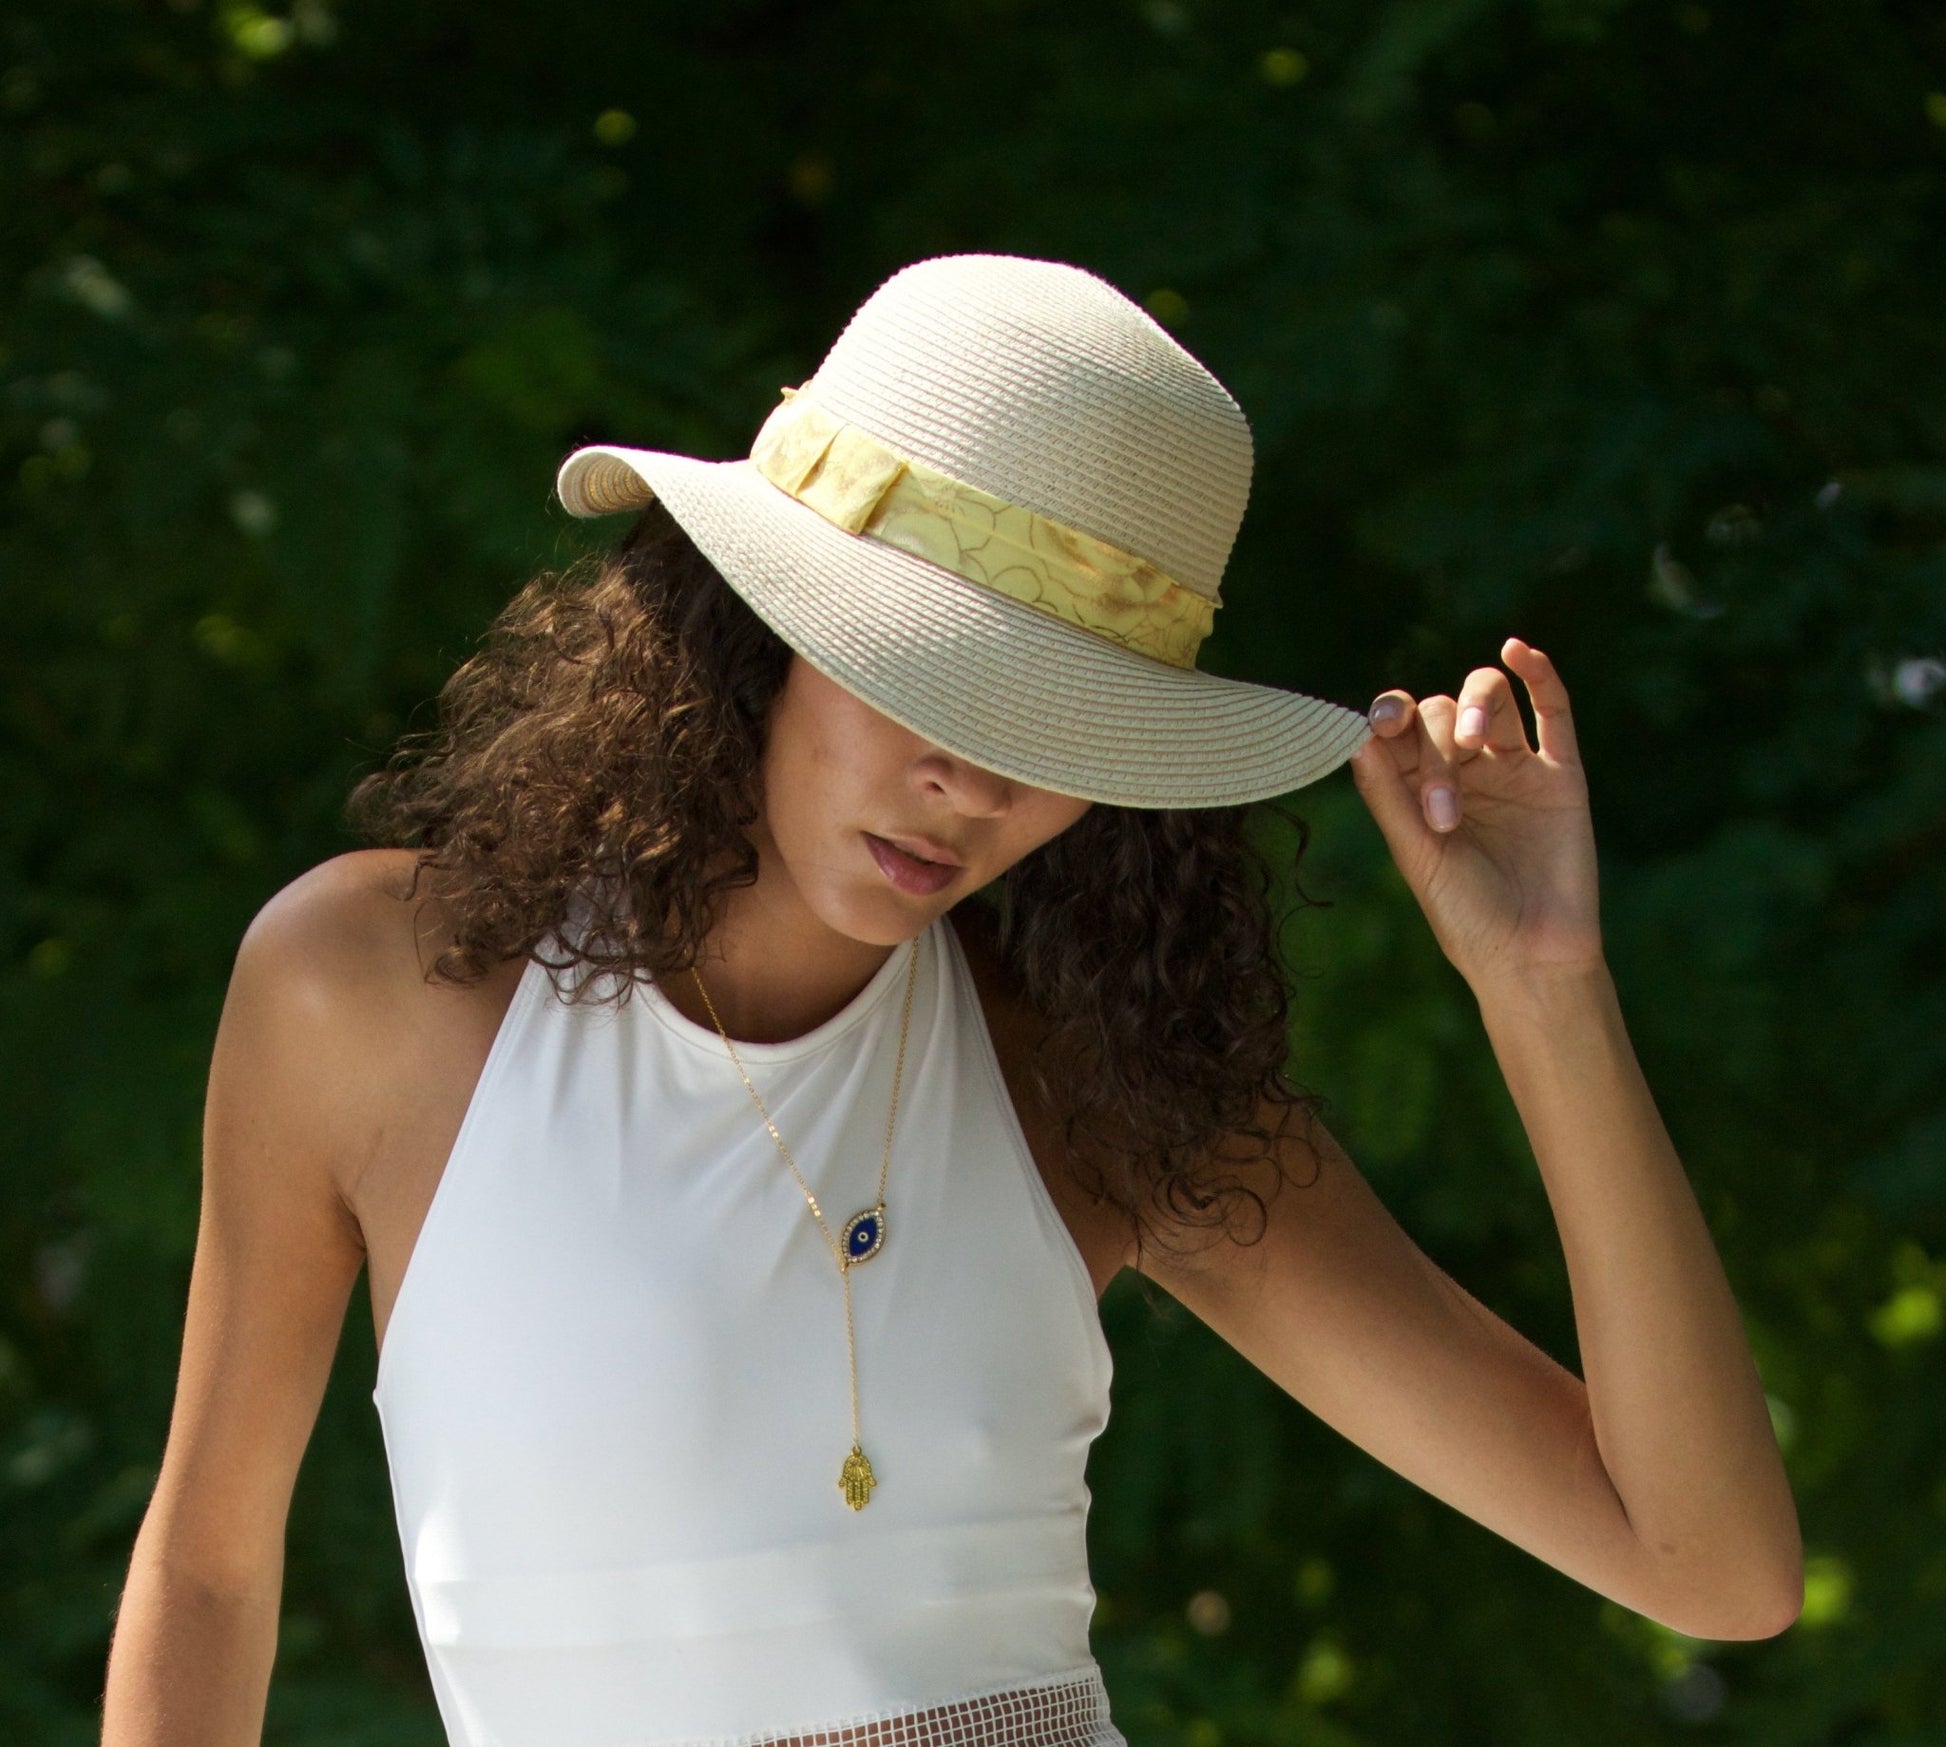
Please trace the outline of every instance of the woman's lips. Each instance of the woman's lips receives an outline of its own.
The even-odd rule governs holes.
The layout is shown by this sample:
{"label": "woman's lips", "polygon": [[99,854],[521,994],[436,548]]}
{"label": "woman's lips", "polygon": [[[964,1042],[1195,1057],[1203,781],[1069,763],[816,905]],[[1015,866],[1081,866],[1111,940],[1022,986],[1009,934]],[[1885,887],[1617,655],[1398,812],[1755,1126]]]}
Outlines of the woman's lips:
{"label": "woman's lips", "polygon": [[916,895],[929,895],[945,888],[961,870],[954,866],[924,861],[910,855],[871,833],[865,831],[864,836],[875,860],[888,879],[901,890]]}

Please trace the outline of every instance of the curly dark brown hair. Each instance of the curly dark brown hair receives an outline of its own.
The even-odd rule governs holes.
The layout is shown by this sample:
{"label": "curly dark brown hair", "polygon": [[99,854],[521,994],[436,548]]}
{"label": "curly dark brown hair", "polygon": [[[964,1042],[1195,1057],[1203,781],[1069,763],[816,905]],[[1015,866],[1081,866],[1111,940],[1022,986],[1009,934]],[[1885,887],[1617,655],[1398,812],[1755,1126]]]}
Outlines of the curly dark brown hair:
{"label": "curly dark brown hair", "polygon": [[[611,548],[536,575],[507,605],[439,694],[435,728],[404,734],[384,765],[355,784],[345,818],[369,842],[415,849],[412,890],[430,873],[452,933],[427,975],[470,983],[513,956],[540,960],[564,998],[626,1000],[637,979],[663,980],[696,964],[726,890],[755,882],[759,858],[745,830],[760,817],[759,776],[766,722],[793,655],[657,502]],[[1239,1166],[1271,1160],[1295,1110],[1314,1117],[1323,1100],[1286,1078],[1289,1002],[1272,863],[1250,827],[1260,806],[1295,828],[1292,887],[1297,867],[1310,838],[1303,820],[1270,805],[1165,810],[1099,804],[966,901],[981,907],[993,958],[1040,1025],[1033,1083],[1058,1118],[1080,1187],[1127,1219],[1138,1257],[1150,1241],[1178,1251],[1195,1230],[1257,1242],[1266,1206]],[[556,933],[573,904],[580,925]]]}

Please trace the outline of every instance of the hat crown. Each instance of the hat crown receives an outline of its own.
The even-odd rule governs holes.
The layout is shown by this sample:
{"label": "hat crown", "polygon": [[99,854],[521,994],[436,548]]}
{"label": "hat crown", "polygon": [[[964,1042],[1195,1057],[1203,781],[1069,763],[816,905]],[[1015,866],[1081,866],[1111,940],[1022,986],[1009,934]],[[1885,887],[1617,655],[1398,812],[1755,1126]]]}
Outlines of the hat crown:
{"label": "hat crown", "polygon": [[1004,255],[964,254],[923,259],[891,275],[855,312],[804,388],[823,407],[909,456],[980,489],[1143,558],[1213,603],[1247,502],[1254,453],[1248,421],[1219,380],[1144,310],[1103,278],[1071,264]]}

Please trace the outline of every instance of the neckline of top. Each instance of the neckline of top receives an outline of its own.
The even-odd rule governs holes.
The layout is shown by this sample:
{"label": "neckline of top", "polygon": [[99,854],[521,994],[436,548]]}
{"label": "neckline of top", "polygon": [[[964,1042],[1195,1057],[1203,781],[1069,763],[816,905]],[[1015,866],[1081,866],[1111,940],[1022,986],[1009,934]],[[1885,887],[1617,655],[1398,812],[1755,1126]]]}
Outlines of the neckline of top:
{"label": "neckline of top", "polygon": [[[905,978],[909,961],[908,952],[895,948],[856,995],[828,1018],[797,1037],[768,1041],[734,1040],[737,1056],[746,1062],[783,1062],[824,1049],[858,1024],[880,1005],[894,985]],[[639,990],[651,1012],[675,1037],[727,1060],[728,1055],[720,1031],[691,1019],[677,1008],[654,980],[645,980]],[[911,953],[942,924],[942,916],[907,943]]]}

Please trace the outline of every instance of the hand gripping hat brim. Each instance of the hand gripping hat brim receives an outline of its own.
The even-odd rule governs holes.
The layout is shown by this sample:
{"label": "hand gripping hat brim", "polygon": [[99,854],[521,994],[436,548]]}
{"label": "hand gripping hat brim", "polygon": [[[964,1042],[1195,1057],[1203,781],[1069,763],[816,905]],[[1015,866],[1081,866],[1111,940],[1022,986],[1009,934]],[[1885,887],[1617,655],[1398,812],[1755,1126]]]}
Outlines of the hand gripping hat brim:
{"label": "hand gripping hat brim", "polygon": [[[1307,694],[1206,673],[1193,667],[1193,641],[1163,644],[1148,627],[1164,610],[1099,605],[1103,560],[1135,579],[1125,586],[1206,627],[1249,484],[1248,426],[1222,386],[1137,305],[1083,268],[1007,256],[936,256],[900,270],[862,305],[813,377],[788,395],[748,457],[721,461],[605,444],[577,448],[560,467],[556,491],[577,517],[640,509],[658,498],[724,578],[803,659],[879,711],[942,748],[1013,779],[1082,799],[1131,807],[1182,808],[1236,804],[1293,791],[1337,769],[1371,733],[1364,714]],[[806,414],[825,435],[788,465],[767,435],[789,414]],[[1026,531],[1005,570],[967,531],[997,522]],[[844,509],[815,482],[845,470],[867,487]],[[931,492],[903,512],[884,480]]]}

